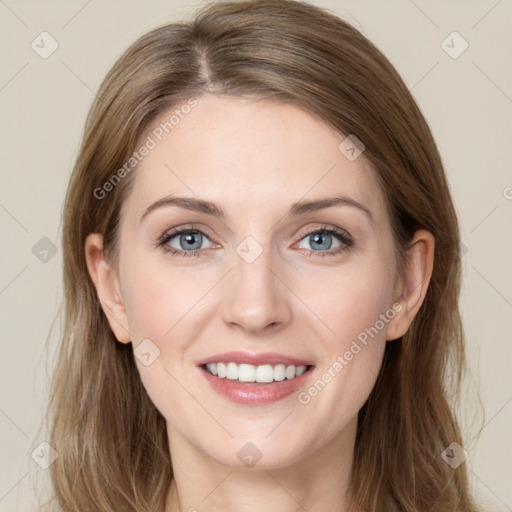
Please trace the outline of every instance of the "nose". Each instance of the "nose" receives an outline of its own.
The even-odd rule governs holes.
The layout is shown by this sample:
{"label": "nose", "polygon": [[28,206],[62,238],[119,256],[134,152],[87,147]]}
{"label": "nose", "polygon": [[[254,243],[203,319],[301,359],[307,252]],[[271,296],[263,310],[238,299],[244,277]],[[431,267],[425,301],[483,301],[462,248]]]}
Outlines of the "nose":
{"label": "nose", "polygon": [[232,327],[253,334],[269,333],[282,328],[289,323],[292,316],[291,304],[290,302],[292,293],[286,285],[286,280],[280,271],[270,250],[265,249],[255,261],[249,262],[237,254],[234,255],[234,268],[229,274],[228,282],[224,290],[224,299],[221,308],[221,312],[224,322]]}

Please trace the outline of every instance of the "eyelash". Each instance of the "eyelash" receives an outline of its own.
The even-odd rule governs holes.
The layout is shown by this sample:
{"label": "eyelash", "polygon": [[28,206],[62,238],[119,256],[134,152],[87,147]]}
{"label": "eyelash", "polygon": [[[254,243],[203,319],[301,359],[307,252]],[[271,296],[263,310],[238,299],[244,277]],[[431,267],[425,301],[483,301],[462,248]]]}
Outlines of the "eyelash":
{"label": "eyelash", "polygon": [[[302,236],[300,240],[317,233],[324,234],[331,234],[340,241],[342,245],[334,250],[322,251],[315,251],[306,249],[302,249],[310,252],[310,257],[317,257],[334,256],[346,250],[352,246],[353,242],[345,232],[335,228],[327,226],[322,226],[306,233]],[[182,234],[198,233],[208,238],[204,232],[198,229],[188,228],[180,228],[164,234],[160,239],[158,245],[167,253],[184,257],[190,257],[201,256],[202,249],[197,249],[189,251],[185,251],[176,249],[167,245],[170,240]]]}

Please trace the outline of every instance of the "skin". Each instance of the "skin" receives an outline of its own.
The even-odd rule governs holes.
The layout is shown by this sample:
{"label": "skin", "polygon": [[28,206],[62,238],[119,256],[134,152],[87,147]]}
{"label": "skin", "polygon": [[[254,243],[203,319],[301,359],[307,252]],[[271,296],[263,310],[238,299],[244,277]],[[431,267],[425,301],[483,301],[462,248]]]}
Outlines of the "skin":
{"label": "skin", "polygon": [[[374,386],[386,343],[404,335],[423,301],[432,270],[434,239],[428,231],[417,231],[407,256],[410,262],[403,277],[399,276],[386,206],[373,169],[363,155],[351,162],[337,148],[345,137],[315,117],[295,106],[208,95],[198,98],[199,104],[145,157],[136,171],[134,187],[123,205],[119,236],[119,259],[115,262],[105,260],[102,234],[91,234],[86,241],[88,268],[117,341],[137,345],[148,338],[161,352],[148,367],[136,359],[141,379],[153,403],[166,418],[175,479],[168,495],[167,511],[251,511],[274,510],[345,511],[358,412]],[[226,351],[275,352],[314,361],[315,367],[308,380],[307,389],[345,353],[363,330],[374,325],[381,315],[398,303],[400,310],[307,405],[300,402],[295,393],[273,404],[253,406],[233,403],[212,390],[196,364],[200,359]],[[185,257],[165,252],[157,241],[172,228],[191,226],[204,232],[200,257]],[[148,206],[170,194],[193,197],[215,202],[226,214],[224,219],[171,206],[156,208],[140,220]],[[371,217],[360,208],[344,204],[297,216],[286,215],[293,202],[338,196],[348,197],[369,209]],[[317,255],[344,244],[327,234],[327,250],[307,236],[322,226],[337,227],[349,234],[353,244],[337,254],[323,257]],[[250,264],[235,249],[249,235],[262,247],[262,253]],[[249,441],[263,454],[255,466],[248,469],[236,454]],[[177,235],[169,242],[175,249],[188,250]],[[154,125],[169,117],[166,112]]]}

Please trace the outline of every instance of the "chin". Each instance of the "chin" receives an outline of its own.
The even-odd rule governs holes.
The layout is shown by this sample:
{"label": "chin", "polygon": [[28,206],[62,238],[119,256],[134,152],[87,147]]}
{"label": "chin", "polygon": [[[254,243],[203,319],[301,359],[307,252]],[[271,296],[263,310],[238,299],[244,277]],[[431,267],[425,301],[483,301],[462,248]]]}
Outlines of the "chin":
{"label": "chin", "polygon": [[235,469],[262,470],[273,470],[285,468],[293,465],[303,458],[304,452],[295,445],[285,446],[281,441],[277,442],[262,439],[261,442],[257,441],[250,441],[249,439],[240,441],[231,441],[230,446],[226,447],[223,453],[209,453],[209,456],[218,463]]}

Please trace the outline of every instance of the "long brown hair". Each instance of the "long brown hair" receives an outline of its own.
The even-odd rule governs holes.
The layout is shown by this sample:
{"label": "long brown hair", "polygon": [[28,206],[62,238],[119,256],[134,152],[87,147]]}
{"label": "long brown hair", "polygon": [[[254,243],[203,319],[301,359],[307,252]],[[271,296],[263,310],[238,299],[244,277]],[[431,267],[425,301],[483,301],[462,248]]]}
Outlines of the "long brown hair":
{"label": "long brown hair", "polygon": [[359,414],[351,487],[354,509],[378,512],[405,511],[476,511],[469,494],[465,464],[453,470],[440,455],[453,442],[464,444],[449,399],[458,394],[464,362],[464,340],[458,306],[461,273],[458,224],[438,149],[424,118],[402,79],[384,55],[360,32],[330,12],[302,2],[283,0],[248,1],[213,3],[202,9],[190,23],[172,23],[155,29],[137,40],[117,61],[104,80],[89,113],[79,154],[71,177],[64,208],[63,233],[65,326],[48,407],[49,442],[60,456],[50,467],[56,510],[94,512],[162,511],[173,475],[164,418],[149,399],[138,375],[131,345],[117,342],[103,313],[87,270],[84,249],[86,236],[96,231],[105,235],[105,249],[115,259],[116,235],[122,205],[136,169],[110,188],[106,198],[96,192],[127,162],[151,122],[166,110],[206,93],[261,98],[294,104],[323,119],[342,134],[355,134],[365,145],[364,157],[375,167],[387,201],[399,264],[416,229],[428,229],[436,238],[434,270],[424,303],[407,334],[387,347],[377,383]]}

